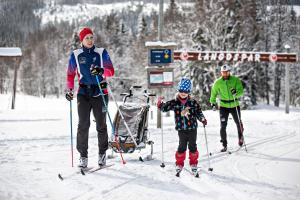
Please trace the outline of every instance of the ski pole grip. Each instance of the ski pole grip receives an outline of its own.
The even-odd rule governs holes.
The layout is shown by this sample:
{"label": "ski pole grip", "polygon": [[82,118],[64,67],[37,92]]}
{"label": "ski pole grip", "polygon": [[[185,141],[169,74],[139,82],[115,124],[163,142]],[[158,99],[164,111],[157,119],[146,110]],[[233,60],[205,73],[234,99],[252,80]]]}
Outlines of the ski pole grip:
{"label": "ski pole grip", "polygon": [[134,87],[133,85],[133,88],[138,89],[142,88],[142,86],[135,85]]}

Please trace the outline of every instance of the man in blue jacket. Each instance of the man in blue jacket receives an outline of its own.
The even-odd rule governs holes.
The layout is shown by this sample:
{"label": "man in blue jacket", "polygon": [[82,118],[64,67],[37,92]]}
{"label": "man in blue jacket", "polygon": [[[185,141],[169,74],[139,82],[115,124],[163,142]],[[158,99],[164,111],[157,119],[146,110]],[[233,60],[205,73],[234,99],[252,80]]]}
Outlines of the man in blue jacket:
{"label": "man in blue jacket", "polygon": [[[94,44],[94,36],[92,30],[86,27],[80,31],[79,36],[81,43],[81,48],[74,50],[71,54],[67,71],[67,86],[68,90],[66,94],[66,99],[70,101],[73,99],[74,81],[75,76],[77,75],[79,81],[79,85],[77,93],[77,103],[79,120],[77,134],[77,149],[80,154],[80,162],[78,166],[82,168],[86,168],[88,164],[88,144],[90,121],[90,114],[92,109],[95,118],[98,137],[99,158],[97,163],[101,166],[106,164],[106,151],[108,148],[108,136],[107,131],[106,116],[108,100],[108,93],[105,78],[114,75],[114,69],[108,53],[105,48],[97,48]],[[101,84],[99,88],[96,75]],[[102,102],[104,98],[106,102]]]}

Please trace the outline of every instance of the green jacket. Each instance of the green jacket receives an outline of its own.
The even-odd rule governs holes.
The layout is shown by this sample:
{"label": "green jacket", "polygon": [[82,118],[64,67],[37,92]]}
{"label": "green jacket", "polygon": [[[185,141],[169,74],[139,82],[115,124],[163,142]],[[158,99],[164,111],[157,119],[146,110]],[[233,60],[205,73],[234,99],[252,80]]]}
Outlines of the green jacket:
{"label": "green jacket", "polygon": [[[233,108],[239,105],[239,103],[238,99],[242,96],[243,96],[243,87],[241,82],[239,78],[234,76],[230,75],[229,79],[225,80],[221,77],[219,78],[215,81],[211,91],[210,103],[215,104],[216,104],[216,99],[218,95],[220,99],[220,107]],[[231,92],[232,88],[236,90],[236,98],[234,103],[234,98]]]}

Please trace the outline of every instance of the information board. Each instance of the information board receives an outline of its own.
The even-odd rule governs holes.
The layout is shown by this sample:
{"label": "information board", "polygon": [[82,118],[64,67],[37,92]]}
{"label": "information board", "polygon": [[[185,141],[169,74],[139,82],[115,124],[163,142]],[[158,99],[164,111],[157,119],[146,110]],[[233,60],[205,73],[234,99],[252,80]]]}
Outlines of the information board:
{"label": "information board", "polygon": [[150,61],[149,65],[151,66],[156,65],[154,66],[167,65],[173,62],[172,51],[171,49],[166,49],[160,48],[162,49],[150,49],[149,52],[150,55],[148,56],[150,57],[149,61]]}
{"label": "information board", "polygon": [[168,88],[173,87],[174,83],[174,77],[173,68],[147,68],[148,82],[148,87],[151,88]]}

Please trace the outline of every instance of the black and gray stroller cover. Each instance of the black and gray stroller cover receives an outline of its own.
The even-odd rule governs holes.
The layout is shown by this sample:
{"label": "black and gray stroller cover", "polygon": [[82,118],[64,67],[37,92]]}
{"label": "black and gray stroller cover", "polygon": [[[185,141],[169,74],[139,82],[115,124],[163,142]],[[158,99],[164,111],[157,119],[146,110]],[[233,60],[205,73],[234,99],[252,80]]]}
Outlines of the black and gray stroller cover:
{"label": "black and gray stroller cover", "polygon": [[110,146],[115,152],[130,153],[134,152],[137,149],[141,149],[146,147],[146,144],[150,144],[152,148],[153,141],[148,141],[148,114],[150,106],[149,103],[149,96],[155,96],[148,93],[145,89],[141,96],[145,99],[144,103],[138,103],[132,102],[128,103],[126,100],[136,97],[132,90],[137,88],[132,87],[128,93],[123,93],[124,97],[122,106],[120,105],[113,122],[114,128],[109,143]]}

